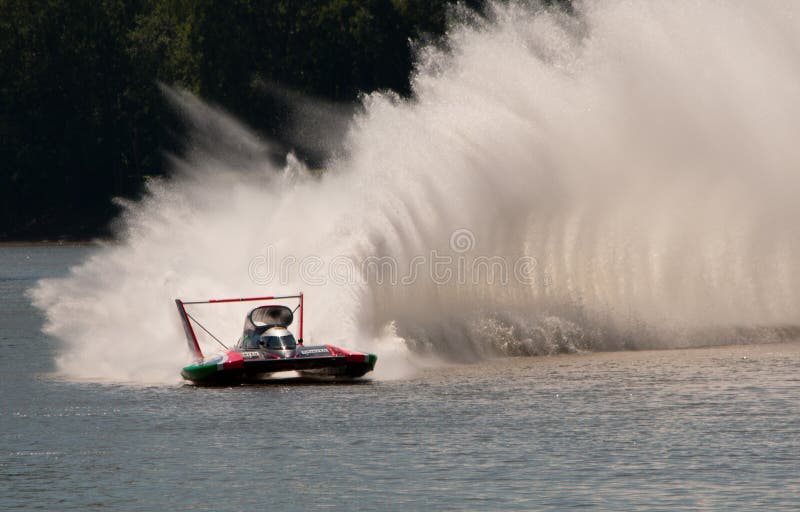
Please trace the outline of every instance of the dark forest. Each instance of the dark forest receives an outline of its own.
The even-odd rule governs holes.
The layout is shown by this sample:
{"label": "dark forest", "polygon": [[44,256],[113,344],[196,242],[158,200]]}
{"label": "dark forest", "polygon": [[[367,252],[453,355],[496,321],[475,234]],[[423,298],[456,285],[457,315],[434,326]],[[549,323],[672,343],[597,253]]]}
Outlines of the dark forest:
{"label": "dark forest", "polygon": [[[0,0],[0,205],[0,240],[83,239],[108,235],[109,222],[117,212],[113,197],[137,198],[148,178],[167,172],[165,155],[180,145],[181,123],[159,88],[160,83],[182,88],[232,113],[261,135],[317,164],[325,155],[292,147],[282,132],[286,119],[286,94],[352,106],[363,92],[389,89],[408,96],[415,44],[435,41],[443,35],[456,6],[448,0],[132,0]],[[481,1],[460,2],[459,8],[481,9]]]}

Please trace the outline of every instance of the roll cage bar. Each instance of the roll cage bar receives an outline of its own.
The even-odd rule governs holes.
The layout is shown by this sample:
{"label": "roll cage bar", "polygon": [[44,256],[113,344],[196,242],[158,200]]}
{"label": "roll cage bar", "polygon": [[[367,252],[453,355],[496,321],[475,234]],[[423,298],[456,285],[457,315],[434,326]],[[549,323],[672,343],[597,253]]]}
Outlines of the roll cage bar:
{"label": "roll cage bar", "polygon": [[303,292],[293,295],[233,298],[200,300],[188,300],[174,299],[181,318],[187,340],[190,350],[198,360],[203,360],[203,355],[193,326],[193,322],[206,332],[220,344],[225,346],[218,338],[211,333],[187,312],[185,306],[190,305],[232,303],[236,302],[267,301],[290,299],[298,299],[299,303],[297,307],[299,310],[299,336],[298,343],[302,345],[303,341],[303,316],[304,305]]}

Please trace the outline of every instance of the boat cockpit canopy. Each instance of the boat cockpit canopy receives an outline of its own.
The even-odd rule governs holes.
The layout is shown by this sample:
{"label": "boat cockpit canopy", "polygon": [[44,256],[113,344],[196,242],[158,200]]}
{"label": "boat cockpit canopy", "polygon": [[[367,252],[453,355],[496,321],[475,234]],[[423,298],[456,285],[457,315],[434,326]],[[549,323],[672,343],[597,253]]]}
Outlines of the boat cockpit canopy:
{"label": "boat cockpit canopy", "polygon": [[294,350],[297,346],[297,342],[292,333],[285,329],[281,328],[272,328],[259,337],[246,337],[243,341],[243,348],[248,349],[256,349],[265,348],[269,350]]}

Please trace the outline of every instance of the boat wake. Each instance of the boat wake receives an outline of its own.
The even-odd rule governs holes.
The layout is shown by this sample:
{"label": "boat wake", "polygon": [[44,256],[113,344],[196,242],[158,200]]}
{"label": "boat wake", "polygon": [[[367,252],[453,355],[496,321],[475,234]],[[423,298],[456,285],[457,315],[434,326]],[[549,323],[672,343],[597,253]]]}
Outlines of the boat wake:
{"label": "boat wake", "polygon": [[[452,22],[445,41],[419,50],[410,100],[379,92],[365,96],[343,143],[321,172],[309,170],[292,154],[277,168],[269,144],[226,114],[182,91],[166,90],[192,127],[185,155],[175,159],[171,178],[151,183],[143,201],[126,204],[117,242],[105,244],[65,278],[41,281],[32,292],[33,302],[47,314],[46,332],[63,342],[57,368],[68,377],[172,381],[189,356],[172,299],[306,292],[308,313],[307,337],[315,343],[340,344],[380,354],[377,377],[401,376],[425,354],[466,361],[501,354],[544,354],[562,351],[666,347],[767,341],[796,336],[800,282],[800,202],[800,146],[795,141],[800,109],[800,3],[790,0],[741,3],[688,0],[640,2],[586,0],[569,15],[530,3],[490,4],[484,17],[461,12]],[[221,309],[202,319],[223,335],[236,336],[242,313]]]}

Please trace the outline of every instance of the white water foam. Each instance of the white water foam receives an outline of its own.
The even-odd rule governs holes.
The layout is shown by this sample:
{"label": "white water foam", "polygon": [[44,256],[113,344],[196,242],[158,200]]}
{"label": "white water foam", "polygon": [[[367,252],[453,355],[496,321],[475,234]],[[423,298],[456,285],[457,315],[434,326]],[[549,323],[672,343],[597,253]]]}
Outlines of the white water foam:
{"label": "white water foam", "polygon": [[[777,326],[799,325],[800,204],[800,146],[795,142],[800,108],[800,3],[790,0],[748,2],[684,0],[642,2],[582,1],[571,15],[529,4],[492,5],[483,19],[462,12],[452,24],[444,44],[420,49],[411,100],[377,92],[364,97],[362,111],[353,118],[343,151],[318,177],[290,155],[284,170],[269,164],[269,147],[232,118],[184,93],[168,91],[193,128],[189,146],[170,179],[151,183],[144,201],[126,205],[118,242],[103,246],[64,279],[44,280],[32,291],[35,305],[47,313],[46,332],[63,341],[57,368],[68,377],[171,382],[189,358],[173,299],[307,292],[307,339],[378,352],[377,376],[401,376],[421,352],[462,360],[502,354],[535,354],[586,349],[661,347],[771,339]],[[228,342],[239,336],[244,309],[198,305],[195,314]],[[344,283],[350,261],[361,278],[365,260],[399,272],[397,285],[386,275]],[[490,283],[480,259],[506,268]]]}

